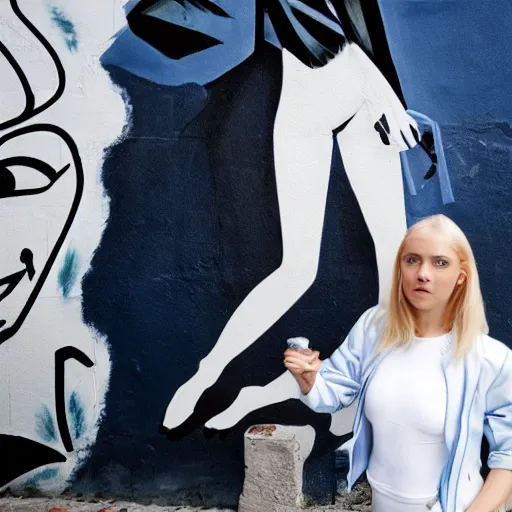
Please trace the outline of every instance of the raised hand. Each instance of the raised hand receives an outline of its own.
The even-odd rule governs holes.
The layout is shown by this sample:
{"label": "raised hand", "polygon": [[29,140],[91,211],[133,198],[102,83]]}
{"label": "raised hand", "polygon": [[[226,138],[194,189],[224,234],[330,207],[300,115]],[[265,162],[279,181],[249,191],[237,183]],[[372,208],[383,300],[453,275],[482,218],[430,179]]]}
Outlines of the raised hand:
{"label": "raised hand", "polygon": [[305,394],[309,393],[314,384],[316,377],[316,375],[321,368],[322,362],[319,358],[319,352],[309,349],[303,350],[288,348],[284,353],[284,365],[293,375],[301,387],[301,391]]}

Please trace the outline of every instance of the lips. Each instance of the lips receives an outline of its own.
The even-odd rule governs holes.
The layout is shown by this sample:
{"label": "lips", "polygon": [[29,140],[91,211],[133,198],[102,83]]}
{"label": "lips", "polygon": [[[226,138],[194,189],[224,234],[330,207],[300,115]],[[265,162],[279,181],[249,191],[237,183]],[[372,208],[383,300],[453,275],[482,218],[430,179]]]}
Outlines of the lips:
{"label": "lips", "polygon": [[424,288],[420,287],[419,287],[414,290],[416,292],[427,294],[430,294],[430,291]]}
{"label": "lips", "polygon": [[12,293],[12,292],[23,278],[28,270],[24,269],[0,279],[0,302]]}

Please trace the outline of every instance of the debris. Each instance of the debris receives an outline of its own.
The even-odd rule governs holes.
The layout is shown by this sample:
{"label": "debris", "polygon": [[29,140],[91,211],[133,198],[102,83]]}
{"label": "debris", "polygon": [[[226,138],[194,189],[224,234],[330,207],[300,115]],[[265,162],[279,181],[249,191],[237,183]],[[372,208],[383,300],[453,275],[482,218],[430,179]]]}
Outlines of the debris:
{"label": "debris", "polygon": [[269,437],[273,435],[271,434],[276,430],[276,426],[274,425],[261,425],[259,426],[255,426],[250,429],[248,433],[252,435],[254,434],[261,435]]}

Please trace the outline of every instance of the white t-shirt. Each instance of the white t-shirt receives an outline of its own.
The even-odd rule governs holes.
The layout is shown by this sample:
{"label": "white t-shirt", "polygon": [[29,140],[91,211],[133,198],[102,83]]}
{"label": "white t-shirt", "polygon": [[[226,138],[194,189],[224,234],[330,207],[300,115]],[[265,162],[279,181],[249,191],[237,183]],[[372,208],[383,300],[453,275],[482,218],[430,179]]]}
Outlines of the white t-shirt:
{"label": "white t-shirt", "polygon": [[446,386],[442,368],[441,349],[449,334],[433,338],[416,338],[410,347],[397,349],[386,356],[380,364],[369,384],[365,401],[365,413],[373,428],[373,444],[367,472],[368,479],[374,491],[398,502],[414,504],[425,503],[436,494],[442,471],[448,456],[444,435],[444,428],[446,412]]}

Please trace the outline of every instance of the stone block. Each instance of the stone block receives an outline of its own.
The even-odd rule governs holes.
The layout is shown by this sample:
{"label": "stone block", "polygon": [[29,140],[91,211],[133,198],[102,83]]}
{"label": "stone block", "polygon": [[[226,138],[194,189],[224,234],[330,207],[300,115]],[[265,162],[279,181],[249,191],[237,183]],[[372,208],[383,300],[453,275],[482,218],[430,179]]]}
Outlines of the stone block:
{"label": "stone block", "polygon": [[244,437],[245,461],[245,477],[243,489],[239,502],[238,512],[291,512],[304,507],[303,486],[303,469],[304,461],[311,451],[314,439],[314,429],[308,426],[304,427],[299,427],[275,425],[259,425],[249,428]]}

